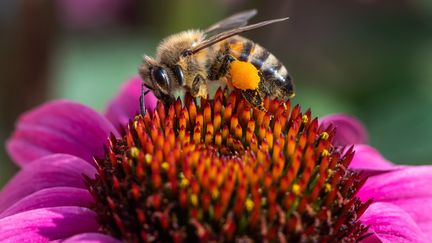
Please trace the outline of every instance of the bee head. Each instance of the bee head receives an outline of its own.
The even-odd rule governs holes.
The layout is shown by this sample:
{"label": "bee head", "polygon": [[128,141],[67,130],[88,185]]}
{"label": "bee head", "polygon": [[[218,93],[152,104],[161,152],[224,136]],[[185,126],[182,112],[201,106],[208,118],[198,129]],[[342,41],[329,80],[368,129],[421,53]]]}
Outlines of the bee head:
{"label": "bee head", "polygon": [[167,103],[174,100],[175,98],[172,91],[177,89],[180,86],[182,86],[184,80],[183,73],[180,67],[176,65],[172,68],[169,68],[168,66],[158,62],[155,60],[145,55],[143,64],[139,68],[139,72],[147,88],[151,89],[156,97],[161,100]]}

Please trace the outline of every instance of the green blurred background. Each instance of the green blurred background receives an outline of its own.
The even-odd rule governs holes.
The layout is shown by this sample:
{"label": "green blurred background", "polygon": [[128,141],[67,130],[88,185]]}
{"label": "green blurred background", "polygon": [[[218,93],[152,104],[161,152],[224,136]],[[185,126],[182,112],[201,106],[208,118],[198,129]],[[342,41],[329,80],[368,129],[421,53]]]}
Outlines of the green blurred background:
{"label": "green blurred background", "polygon": [[[341,0],[337,1],[271,0],[228,0],[218,1],[186,0],[164,1],[114,0],[24,0],[10,1],[0,2],[0,52],[1,102],[0,137],[2,145],[13,130],[14,123],[20,113],[48,100],[60,98],[73,99],[103,111],[105,104],[116,92],[123,81],[135,73],[144,53],[153,55],[158,42],[166,35],[190,28],[203,28],[234,12],[252,8],[259,9],[259,14],[252,22],[273,18],[289,16],[289,21],[250,32],[245,35],[267,48],[283,61],[296,81],[297,95],[294,101],[305,107],[311,107],[314,114],[319,116],[342,112],[354,115],[363,121],[369,132],[370,143],[381,151],[389,159],[397,163],[412,164],[432,163],[432,2],[425,0]],[[0,165],[0,185],[6,182],[17,170],[2,147]]]}

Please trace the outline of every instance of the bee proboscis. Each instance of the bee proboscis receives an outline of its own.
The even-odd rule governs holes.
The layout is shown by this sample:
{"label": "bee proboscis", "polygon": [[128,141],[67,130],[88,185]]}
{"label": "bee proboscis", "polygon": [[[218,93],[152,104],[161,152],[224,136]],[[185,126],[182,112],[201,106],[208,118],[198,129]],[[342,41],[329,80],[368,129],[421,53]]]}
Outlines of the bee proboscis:
{"label": "bee proboscis", "polygon": [[286,68],[276,57],[261,46],[248,39],[238,35],[240,33],[274,23],[286,20],[287,18],[269,20],[250,25],[247,25],[248,20],[257,14],[257,10],[249,10],[235,14],[212,25],[205,30],[188,30],[166,37],[158,46],[155,59],[145,55],[143,63],[139,68],[139,72],[143,80],[143,92],[141,98],[141,112],[145,114],[144,101],[144,86],[151,90],[157,98],[167,104],[178,98],[183,99],[187,91],[194,97],[211,98],[219,87],[227,87],[233,89],[238,89],[249,103],[254,107],[263,109],[263,98],[267,96],[274,98],[287,99],[294,96],[294,88],[293,81]]}

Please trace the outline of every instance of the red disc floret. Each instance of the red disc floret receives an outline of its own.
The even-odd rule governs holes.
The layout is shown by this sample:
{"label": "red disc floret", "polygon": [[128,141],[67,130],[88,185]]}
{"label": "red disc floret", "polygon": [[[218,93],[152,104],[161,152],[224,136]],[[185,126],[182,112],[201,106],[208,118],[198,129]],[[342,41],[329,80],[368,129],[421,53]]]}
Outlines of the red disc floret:
{"label": "red disc floret", "polygon": [[340,241],[353,242],[363,236],[367,229],[358,219],[371,202],[362,203],[355,195],[366,180],[347,168],[353,156],[353,149],[338,149],[331,144],[336,130],[330,127],[319,127],[317,118],[312,118],[310,110],[302,113],[298,105],[291,108],[290,101],[265,99],[264,106],[267,111],[255,109],[237,92],[217,91],[214,100],[194,99],[188,96],[184,104],[179,100],[168,107],[159,102],[155,111],[147,113],[144,117],[138,116],[130,122],[124,136],[120,138],[110,137],[105,158],[96,159],[99,174],[93,179],[87,178],[88,187],[95,200],[93,207],[97,212],[102,231],[124,240],[134,242],[189,242],[200,241],[227,242],[241,240],[256,242],[268,241],[303,242],[331,242]]}

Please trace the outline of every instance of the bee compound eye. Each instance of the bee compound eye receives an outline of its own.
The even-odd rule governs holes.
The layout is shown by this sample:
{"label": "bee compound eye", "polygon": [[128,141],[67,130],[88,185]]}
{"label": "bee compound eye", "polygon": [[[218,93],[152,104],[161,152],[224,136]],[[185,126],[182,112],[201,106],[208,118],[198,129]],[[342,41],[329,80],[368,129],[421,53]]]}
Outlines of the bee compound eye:
{"label": "bee compound eye", "polygon": [[178,82],[179,85],[183,85],[184,83],[184,75],[182,70],[180,66],[178,65],[176,65],[173,70],[176,78],[177,78]]}
{"label": "bee compound eye", "polygon": [[169,85],[169,78],[167,73],[166,70],[160,67],[159,67],[152,69],[152,73],[153,79],[159,87],[165,91],[168,91]]}

